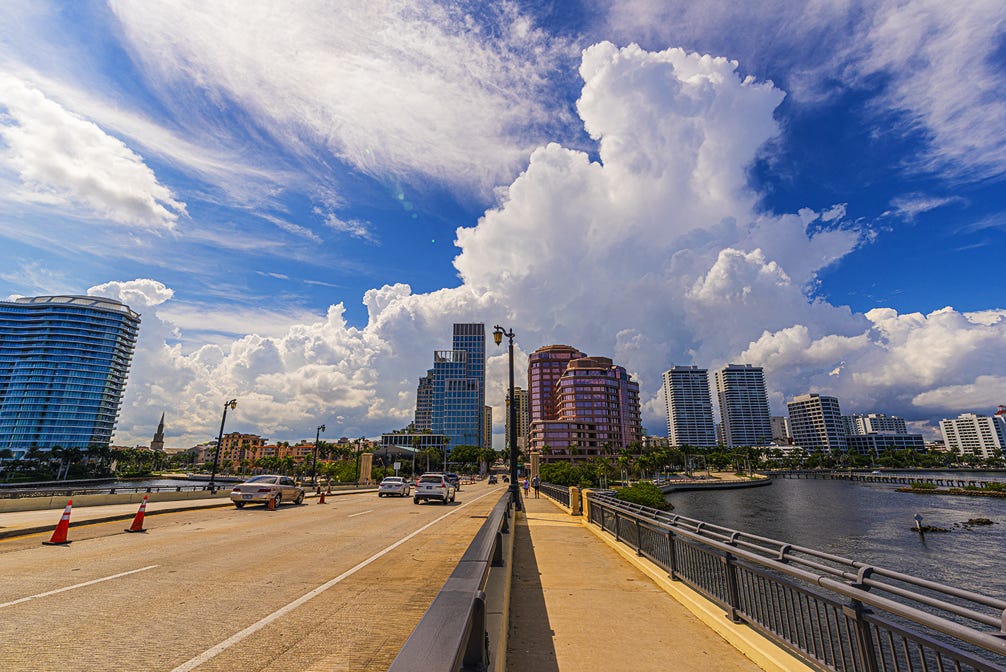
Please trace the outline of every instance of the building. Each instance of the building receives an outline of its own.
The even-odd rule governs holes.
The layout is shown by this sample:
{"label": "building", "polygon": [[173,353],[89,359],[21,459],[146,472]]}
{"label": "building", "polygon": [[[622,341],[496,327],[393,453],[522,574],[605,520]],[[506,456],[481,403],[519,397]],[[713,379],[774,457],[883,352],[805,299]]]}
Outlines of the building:
{"label": "building", "polygon": [[416,407],[414,419],[414,428],[418,431],[431,431],[432,427],[432,414],[434,378],[434,370],[430,368],[425,376],[421,377],[417,389],[417,394]]}
{"label": "building", "polygon": [[779,445],[788,445],[792,443],[792,436],[788,417],[784,416],[771,416],[770,420],[772,431],[772,438],[773,442]]}
{"label": "building", "polygon": [[[527,450],[541,452],[543,462],[558,461],[574,461],[617,452],[639,444],[642,434],[638,383],[632,381],[626,370],[605,357],[589,357],[568,346],[545,346],[529,357],[529,406],[530,421]],[[556,373],[561,365],[563,371],[556,377]]]}
{"label": "building", "polygon": [[746,364],[730,364],[715,373],[715,382],[721,417],[724,443],[730,448],[745,446],[763,446],[771,443],[772,431],[766,385],[762,367],[757,367]]}
{"label": "building", "polygon": [[266,443],[265,439],[257,435],[233,432],[222,436],[219,461],[221,465],[226,464],[234,464],[240,467],[244,462],[251,463],[265,456],[264,448]]}
{"label": "building", "polygon": [[972,413],[960,414],[957,419],[942,419],[940,425],[947,451],[963,456],[971,456],[987,459],[1001,456],[1006,448],[1006,414],[998,413],[991,417]]}
{"label": "building", "polygon": [[160,452],[164,452],[164,422],[165,416],[163,412],[150,445],[151,450]]}
{"label": "building", "polygon": [[484,406],[483,413],[483,433],[481,446],[489,448],[492,448],[492,428],[493,422],[492,407],[488,406]]}
{"label": "building", "polygon": [[908,450],[923,452],[927,451],[923,435],[916,434],[886,432],[882,433],[874,432],[867,434],[854,434],[846,437],[849,452],[853,452],[874,457],[879,457],[889,450],[895,451]]}
{"label": "building", "polygon": [[796,396],[788,405],[789,422],[794,444],[809,451],[820,451],[829,452],[833,450],[847,451],[846,436],[838,399],[834,397],[813,393]]}
{"label": "building", "polygon": [[905,420],[896,416],[890,416],[880,413],[871,413],[869,414],[855,414],[843,416],[845,431],[847,436],[864,435],[875,433],[898,434],[908,434]]}
{"label": "building", "polygon": [[0,302],[0,449],[10,449],[18,459],[31,449],[108,447],[116,424],[139,329],[140,316],[123,303],[111,299],[85,296],[40,296]]}
{"label": "building", "polygon": [[709,385],[708,371],[694,366],[674,366],[663,374],[663,391],[667,421],[669,443],[674,446],[713,447],[717,445],[713,408]]}
{"label": "building", "polygon": [[482,446],[485,397],[485,328],[483,323],[455,323],[453,327],[453,337],[452,350],[442,350],[434,352],[430,429],[433,433],[445,435],[449,440],[448,449],[460,445],[471,445]]}
{"label": "building", "polygon": [[[514,396],[516,404],[517,440],[518,450],[523,452],[526,447],[529,422],[529,406],[528,402],[529,398],[528,391],[516,386],[514,389]],[[509,409],[510,399],[506,400],[505,436],[504,445],[509,441],[510,433],[510,418]]]}

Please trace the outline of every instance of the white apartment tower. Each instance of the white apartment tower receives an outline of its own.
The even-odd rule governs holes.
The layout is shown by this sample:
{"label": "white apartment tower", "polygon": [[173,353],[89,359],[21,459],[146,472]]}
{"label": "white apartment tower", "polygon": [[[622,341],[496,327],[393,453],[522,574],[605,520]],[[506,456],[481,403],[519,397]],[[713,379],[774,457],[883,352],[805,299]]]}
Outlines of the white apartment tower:
{"label": "white apartment tower", "polygon": [[666,411],[669,443],[674,446],[712,447],[717,445],[712,403],[709,386],[708,371],[694,366],[674,366],[663,374],[663,390]]}
{"label": "white apartment tower", "polygon": [[905,420],[896,416],[890,416],[880,413],[871,413],[869,414],[854,414],[843,417],[846,435],[849,436],[879,433],[890,434],[908,434]]}
{"label": "white apartment tower", "polygon": [[791,432],[795,444],[809,451],[847,450],[846,434],[837,397],[812,393],[797,396],[787,404],[788,408]]}
{"label": "white apartment tower", "polygon": [[730,364],[715,373],[715,381],[723,428],[723,434],[727,446],[731,448],[743,446],[761,446],[770,444],[773,435],[763,368],[745,364]]}
{"label": "white apartment tower", "polygon": [[998,452],[1006,450],[1006,415],[988,416],[966,413],[955,419],[944,419],[939,422],[947,450],[963,455],[971,455],[986,459],[995,456]]}

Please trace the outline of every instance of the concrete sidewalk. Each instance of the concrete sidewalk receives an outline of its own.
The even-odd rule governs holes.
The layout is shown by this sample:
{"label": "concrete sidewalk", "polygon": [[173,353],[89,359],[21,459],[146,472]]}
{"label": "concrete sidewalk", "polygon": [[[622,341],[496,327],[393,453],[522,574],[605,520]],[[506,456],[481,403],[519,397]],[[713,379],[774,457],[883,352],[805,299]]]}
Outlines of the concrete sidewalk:
{"label": "concrete sidewalk", "polygon": [[[717,670],[760,670],[756,664],[707,625],[604,540],[546,498],[526,499],[526,510],[517,517],[507,668],[515,672],[544,672],[593,670],[616,671]],[[766,667],[766,669],[788,669],[787,665]],[[717,616],[726,622],[721,609]]]}

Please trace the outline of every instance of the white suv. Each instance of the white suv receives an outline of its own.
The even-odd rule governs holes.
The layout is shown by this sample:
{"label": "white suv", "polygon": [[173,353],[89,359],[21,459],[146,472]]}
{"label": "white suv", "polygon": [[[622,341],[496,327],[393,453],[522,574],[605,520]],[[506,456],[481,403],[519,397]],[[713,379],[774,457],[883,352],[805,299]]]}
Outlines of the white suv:
{"label": "white suv", "polygon": [[438,500],[443,504],[454,501],[456,496],[456,491],[455,486],[440,473],[428,473],[421,476],[415,487],[413,498],[414,504],[419,504],[421,500],[433,499]]}

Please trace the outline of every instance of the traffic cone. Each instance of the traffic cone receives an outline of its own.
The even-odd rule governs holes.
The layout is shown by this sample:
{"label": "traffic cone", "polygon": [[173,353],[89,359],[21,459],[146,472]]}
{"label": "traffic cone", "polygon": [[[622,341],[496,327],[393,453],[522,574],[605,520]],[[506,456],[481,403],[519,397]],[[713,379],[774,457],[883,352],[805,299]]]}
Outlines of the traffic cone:
{"label": "traffic cone", "polygon": [[67,545],[72,542],[67,540],[67,534],[69,525],[69,521],[72,504],[72,500],[69,500],[66,506],[59,522],[50,540],[42,542],[45,545]]}
{"label": "traffic cone", "polygon": [[276,502],[275,497],[268,499],[266,506],[266,509],[271,511],[275,511],[276,509]]}
{"label": "traffic cone", "polygon": [[326,504],[325,500],[326,494],[323,490],[320,494],[318,504]]}
{"label": "traffic cone", "polygon": [[140,532],[147,532],[143,527],[143,522],[148,496],[145,494],[138,511],[134,518],[130,528],[125,529],[125,532],[131,533]]}

